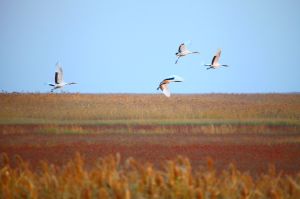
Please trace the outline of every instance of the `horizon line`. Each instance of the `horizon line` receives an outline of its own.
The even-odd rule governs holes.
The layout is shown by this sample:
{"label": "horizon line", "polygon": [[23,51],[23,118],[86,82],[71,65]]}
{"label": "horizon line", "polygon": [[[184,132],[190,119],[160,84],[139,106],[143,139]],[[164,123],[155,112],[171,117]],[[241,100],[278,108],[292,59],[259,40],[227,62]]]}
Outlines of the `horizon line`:
{"label": "horizon line", "polygon": [[[85,94],[98,95],[161,95],[161,93],[155,93],[127,92],[82,92],[58,92],[54,93],[48,92],[43,92],[37,91],[33,92],[19,91],[10,91],[12,92],[4,91],[0,91],[0,94],[80,94],[87,95]],[[172,93],[172,95],[198,95],[217,94],[300,94],[300,91],[283,92],[279,92],[273,91],[275,92],[213,92],[193,93]]]}

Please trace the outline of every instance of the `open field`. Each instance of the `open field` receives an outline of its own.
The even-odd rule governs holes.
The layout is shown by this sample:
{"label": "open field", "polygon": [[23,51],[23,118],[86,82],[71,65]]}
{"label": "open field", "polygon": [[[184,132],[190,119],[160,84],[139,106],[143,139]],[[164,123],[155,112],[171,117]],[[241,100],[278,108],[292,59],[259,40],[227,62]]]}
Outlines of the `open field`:
{"label": "open field", "polygon": [[[244,180],[250,177],[253,184],[248,186],[248,194],[253,191],[251,198],[257,198],[261,192],[261,198],[272,198],[273,189],[283,191],[276,196],[282,196],[288,192],[282,184],[290,184],[290,187],[296,187],[293,194],[298,193],[293,197],[298,199],[300,186],[299,176],[300,166],[300,94],[219,94],[195,95],[173,95],[169,100],[161,95],[110,94],[104,95],[72,94],[0,94],[0,152],[6,153],[10,160],[9,168],[18,170],[19,164],[18,155],[30,163],[29,171],[23,172],[31,172],[34,183],[38,183],[37,176],[40,171],[40,160],[47,160],[49,168],[53,164],[61,168],[54,175],[59,178],[67,167],[67,163],[78,152],[85,157],[84,175],[91,176],[97,167],[95,163],[99,158],[114,154],[120,154],[121,158],[116,172],[121,176],[126,175],[126,184],[122,193],[126,193],[133,198],[147,198],[144,192],[137,196],[133,188],[140,187],[132,182],[127,181],[131,179],[132,173],[118,169],[126,167],[126,163],[131,157],[140,164],[140,168],[148,169],[149,165],[154,173],[151,179],[155,181],[155,176],[159,172],[162,176],[164,186],[171,180],[167,176],[170,171],[165,169],[167,161],[176,159],[178,155],[188,158],[188,164],[192,169],[192,184],[189,190],[183,192],[188,194],[205,196],[214,189],[225,196],[225,192],[220,187],[225,184],[226,178],[221,171],[232,172],[228,167],[233,162],[237,168],[234,172],[243,173],[237,178],[239,183],[233,185],[235,189],[243,190]],[[211,183],[212,187],[208,190],[196,183],[198,178],[204,179],[205,174],[215,176]],[[201,170],[207,163],[207,157],[211,157],[214,161],[215,173],[208,169]],[[103,194],[107,192],[112,196],[117,193],[109,187],[100,188]],[[265,183],[267,178],[272,179],[269,185],[264,185],[259,192],[250,186],[258,187]],[[268,174],[270,164],[274,165],[278,173]],[[100,194],[99,190],[94,193],[91,186],[89,191],[95,194]],[[176,191],[174,186],[167,191]],[[154,192],[159,191],[163,191],[156,187]],[[2,175],[5,170],[2,166]],[[287,174],[292,177],[283,177]],[[269,177],[259,178],[264,175]]]}
{"label": "open field", "polygon": [[[222,165],[224,160],[228,163],[241,159],[245,161],[238,161],[243,169],[252,169],[256,171],[270,162],[280,164],[283,170],[293,173],[299,164],[282,163],[280,159],[288,159],[292,157],[292,162],[300,159],[297,152],[300,140],[300,95],[284,94],[218,94],[196,95],[175,95],[168,99],[161,95],[112,94],[100,95],[76,94],[0,94],[0,150],[11,155],[20,154],[30,161],[37,161],[43,158],[48,160],[62,163],[66,158],[70,158],[76,151],[80,151],[89,159],[93,160],[102,155],[119,152],[126,157],[132,156],[137,159],[149,160],[158,163],[175,155],[183,154],[191,159],[192,165],[197,165],[207,156],[212,156]],[[57,148],[67,157],[61,158],[55,158]],[[251,164],[253,157],[257,157],[259,161]],[[268,162],[261,162],[266,158],[271,160]],[[264,151],[268,151],[265,155]]]}
{"label": "open field", "polygon": [[295,124],[300,125],[300,95],[274,94],[219,94],[197,95],[173,95],[170,99],[160,95],[149,95],[121,94],[107,95],[61,94],[0,94],[0,123],[23,124],[33,123],[62,124],[90,124],[141,123],[151,124],[151,122],[163,124],[190,123],[195,124],[228,123],[243,123],[258,124],[262,123],[284,125]]}

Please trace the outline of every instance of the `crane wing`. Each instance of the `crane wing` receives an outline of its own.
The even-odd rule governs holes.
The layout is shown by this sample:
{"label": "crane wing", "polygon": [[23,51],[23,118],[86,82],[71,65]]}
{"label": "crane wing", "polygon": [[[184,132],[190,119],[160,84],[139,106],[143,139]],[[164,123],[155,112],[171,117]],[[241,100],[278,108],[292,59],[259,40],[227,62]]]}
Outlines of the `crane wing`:
{"label": "crane wing", "polygon": [[212,60],[211,65],[214,65],[216,58],[216,56],[214,56]]}
{"label": "crane wing", "polygon": [[159,87],[162,91],[163,90],[163,86],[170,83],[170,80],[169,79],[165,79],[160,83]]}
{"label": "crane wing", "polygon": [[174,75],[170,76],[163,80],[167,80],[171,82],[182,82],[183,80],[183,78],[177,75]]}
{"label": "crane wing", "polygon": [[171,82],[181,82],[183,81],[183,77],[182,79],[181,77],[176,75],[171,75],[173,76],[170,76],[164,79],[160,84],[158,88],[158,89],[160,88],[166,97],[170,97],[170,91],[168,85]]}
{"label": "crane wing", "polygon": [[56,63],[57,69],[55,73],[55,83],[58,84],[62,83],[63,81],[63,71],[61,66],[58,62],[57,65]]}
{"label": "crane wing", "polygon": [[170,97],[170,91],[167,84],[162,84],[161,87],[162,91],[166,97]]}
{"label": "crane wing", "polygon": [[174,77],[173,81],[176,82],[182,82],[185,80],[183,78],[177,75],[173,75],[173,79]]}
{"label": "crane wing", "polygon": [[220,57],[221,55],[221,49],[218,49],[217,53],[216,51],[216,56]]}
{"label": "crane wing", "polygon": [[219,49],[214,56],[212,60],[212,64],[211,62],[212,65],[216,65],[219,61],[221,54],[221,49]]}
{"label": "crane wing", "polygon": [[185,44],[183,42],[179,47],[178,52],[180,53],[188,50],[187,49],[187,48]]}

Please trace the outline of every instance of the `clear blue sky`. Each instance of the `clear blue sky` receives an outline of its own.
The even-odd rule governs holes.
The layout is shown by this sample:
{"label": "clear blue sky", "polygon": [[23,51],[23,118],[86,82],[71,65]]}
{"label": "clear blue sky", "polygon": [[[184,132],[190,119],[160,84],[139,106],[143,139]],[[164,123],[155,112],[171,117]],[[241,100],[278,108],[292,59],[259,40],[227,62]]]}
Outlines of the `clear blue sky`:
{"label": "clear blue sky", "polygon": [[[86,93],[157,93],[156,88],[161,80],[170,75],[175,74],[184,78],[186,82],[169,85],[172,93],[200,93],[223,92],[237,93],[270,92],[289,92],[300,91],[300,62],[299,58],[300,30],[300,0],[247,0],[243,1],[237,0],[203,1],[199,0],[177,1],[179,0],[151,1],[129,0],[120,1],[88,0],[0,0],[0,90],[24,92],[48,92],[51,88],[44,83],[54,81],[55,62],[60,61],[63,67],[65,82],[75,81],[80,84],[65,87],[63,91]],[[212,57],[218,48],[223,48],[221,63],[230,65],[230,68],[221,68],[217,70],[206,70],[202,64],[211,62]],[[175,65],[175,54],[181,42],[187,42],[190,50],[199,51],[200,55],[191,55],[184,57]]]}

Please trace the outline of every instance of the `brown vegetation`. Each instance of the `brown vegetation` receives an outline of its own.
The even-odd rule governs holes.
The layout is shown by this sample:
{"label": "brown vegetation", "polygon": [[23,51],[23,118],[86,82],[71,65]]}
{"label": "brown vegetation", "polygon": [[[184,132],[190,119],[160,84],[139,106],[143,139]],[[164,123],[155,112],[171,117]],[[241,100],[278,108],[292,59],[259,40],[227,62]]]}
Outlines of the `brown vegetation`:
{"label": "brown vegetation", "polygon": [[151,95],[117,94],[113,95],[71,94],[0,94],[0,120],[3,123],[50,123],[65,122],[82,123],[86,122],[132,120],[140,122],[162,121],[171,122],[194,121],[198,122],[203,120],[209,122],[210,120],[235,121],[269,121],[286,123],[291,122],[299,124],[300,114],[300,95],[276,94],[217,94],[195,95],[173,95],[170,99],[160,95]]}
{"label": "brown vegetation", "polygon": [[143,133],[132,134],[124,133],[82,133],[78,134],[74,133],[28,133],[30,129],[22,134],[0,134],[0,151],[6,153],[11,157],[19,155],[27,161],[31,163],[32,169],[36,168],[40,160],[46,160],[51,163],[62,165],[73,156],[76,150],[85,156],[87,164],[90,164],[98,158],[109,154],[120,153],[122,157],[127,158],[132,157],[141,162],[150,162],[159,167],[162,162],[175,158],[178,155],[182,155],[190,159],[192,166],[196,168],[200,165],[204,163],[204,159],[209,156],[216,160],[215,165],[217,170],[222,170],[229,164],[233,162],[243,171],[250,171],[254,176],[258,173],[266,171],[269,164],[274,164],[278,170],[288,174],[296,174],[300,169],[300,137],[297,133],[285,134],[268,134],[246,133],[240,134],[236,133],[224,134],[206,134],[196,133],[192,134],[184,133],[153,133],[155,134]]}
{"label": "brown vegetation", "polygon": [[[0,198],[299,198],[300,182],[300,95],[286,94],[217,94],[195,95],[174,95],[169,99],[161,95],[109,94],[105,95],[59,94],[0,94],[0,152],[5,153],[0,169]],[[74,159],[70,160],[77,150],[85,159],[78,154]],[[210,155],[216,162],[209,159],[205,168],[203,166]],[[123,160],[118,156],[114,157],[108,154],[121,154]],[[270,164],[274,165],[279,172],[275,171],[274,166],[267,169]],[[231,165],[233,161],[238,169]]]}
{"label": "brown vegetation", "polygon": [[18,165],[14,168],[11,167],[9,158],[4,154],[0,170],[1,183],[0,184],[0,198],[53,198],[57,199],[62,198],[112,198],[116,199],[147,198],[184,198],[188,199],[219,198],[242,198],[246,199],[283,198],[300,198],[300,174],[293,177],[278,173],[274,167],[270,166],[268,172],[256,178],[251,177],[248,173],[237,170],[235,166],[231,164],[228,168],[219,173],[216,172],[212,159],[207,159],[207,166],[195,169],[191,165],[188,159],[180,156],[177,159],[165,162],[163,169],[156,169],[149,163],[141,163],[129,157],[122,165],[119,155],[113,156],[108,156],[97,160],[90,169],[86,170],[84,159],[78,154],[71,160],[60,168],[44,161],[40,161],[40,168],[37,172],[33,172],[28,164],[19,157],[17,157]]}

